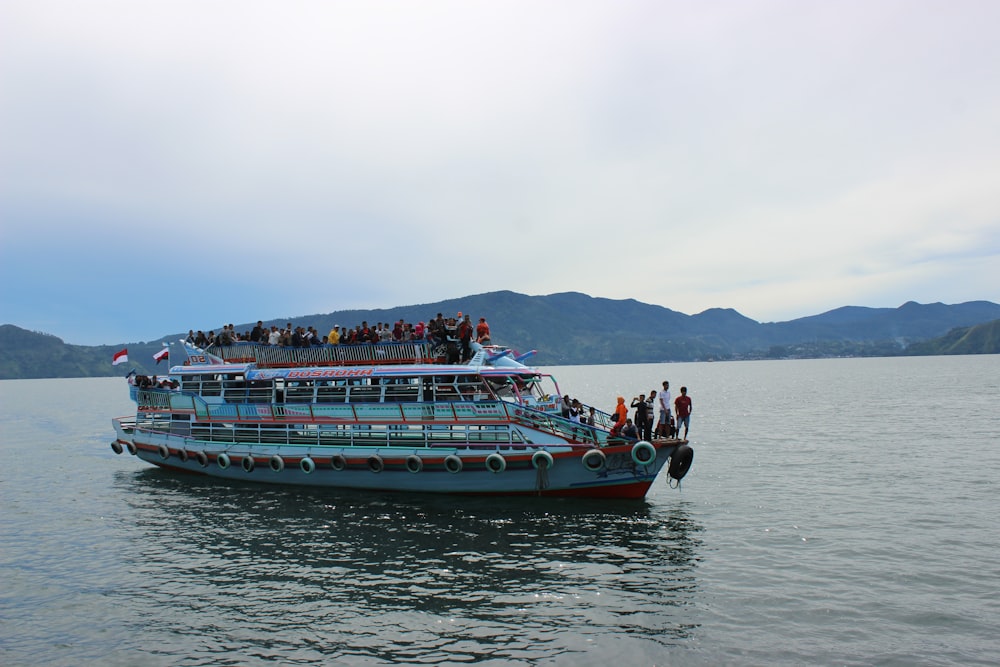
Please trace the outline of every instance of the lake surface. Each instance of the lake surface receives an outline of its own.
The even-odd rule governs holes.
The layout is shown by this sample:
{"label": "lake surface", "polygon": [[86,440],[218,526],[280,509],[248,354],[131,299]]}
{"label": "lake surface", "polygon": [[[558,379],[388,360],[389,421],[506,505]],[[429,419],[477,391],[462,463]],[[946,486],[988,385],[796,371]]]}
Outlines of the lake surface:
{"label": "lake surface", "polygon": [[345,493],[229,483],[161,471],[110,449],[112,417],[133,412],[121,378],[0,381],[0,665],[505,665],[826,664],[849,665],[996,665],[1000,658],[1000,355],[983,356],[553,367],[564,393],[609,410],[620,393],[628,400],[669,380],[674,394],[685,384],[692,396],[694,465],[679,490],[659,478],[644,501],[521,500]]}

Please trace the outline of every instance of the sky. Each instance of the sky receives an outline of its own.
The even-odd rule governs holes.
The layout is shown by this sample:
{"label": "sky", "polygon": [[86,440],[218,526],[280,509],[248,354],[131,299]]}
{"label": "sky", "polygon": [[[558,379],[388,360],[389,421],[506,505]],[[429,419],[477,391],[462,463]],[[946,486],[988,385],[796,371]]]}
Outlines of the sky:
{"label": "sky", "polygon": [[571,291],[612,299],[632,299],[689,314],[728,307],[760,322],[784,321],[846,306],[897,307],[907,301],[956,303],[1000,297],[1000,2],[959,0],[478,1],[0,0],[0,322],[57,335],[69,344],[91,345],[153,340],[170,333],[318,313],[424,304],[502,289],[538,296]]}

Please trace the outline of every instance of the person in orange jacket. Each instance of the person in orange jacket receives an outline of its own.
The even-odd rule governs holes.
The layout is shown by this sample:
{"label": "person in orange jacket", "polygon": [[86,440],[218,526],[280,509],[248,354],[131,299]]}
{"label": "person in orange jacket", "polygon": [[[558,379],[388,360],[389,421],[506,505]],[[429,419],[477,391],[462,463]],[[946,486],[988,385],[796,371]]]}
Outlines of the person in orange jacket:
{"label": "person in orange jacket", "polygon": [[617,405],[613,412],[616,419],[614,426],[612,427],[610,435],[613,437],[618,435],[626,422],[628,410],[626,406],[624,397],[618,395],[617,400]]}

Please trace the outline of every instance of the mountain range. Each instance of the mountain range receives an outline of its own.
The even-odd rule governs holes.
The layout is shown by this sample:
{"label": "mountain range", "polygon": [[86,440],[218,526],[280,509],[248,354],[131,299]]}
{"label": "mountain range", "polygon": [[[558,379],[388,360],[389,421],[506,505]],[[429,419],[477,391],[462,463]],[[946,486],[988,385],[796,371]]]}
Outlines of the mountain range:
{"label": "mountain range", "polygon": [[[509,291],[499,291],[426,304],[375,310],[354,310],[269,320],[265,324],[314,326],[321,334],[337,325],[354,327],[362,322],[428,321],[439,312],[451,317],[461,312],[489,320],[493,342],[522,351],[538,349],[531,362],[540,365],[671,362],[676,361],[853,356],[894,356],[910,354],[955,354],[1000,353],[1000,305],[983,300],[954,304],[907,302],[897,308],[842,307],[824,313],[783,322],[759,323],[731,309],[713,308],[693,316],[631,299],[620,300],[597,298],[574,292],[533,297]],[[0,326],[0,379],[103,376],[123,374],[133,367],[142,372],[157,372],[152,355],[162,348],[162,343],[186,336],[186,329],[149,342],[127,342],[98,346],[68,345],[57,337],[7,324]],[[130,362],[125,370],[110,363],[113,352],[128,347]],[[254,323],[237,324],[236,331],[248,331]],[[221,321],[204,329],[222,327]]]}

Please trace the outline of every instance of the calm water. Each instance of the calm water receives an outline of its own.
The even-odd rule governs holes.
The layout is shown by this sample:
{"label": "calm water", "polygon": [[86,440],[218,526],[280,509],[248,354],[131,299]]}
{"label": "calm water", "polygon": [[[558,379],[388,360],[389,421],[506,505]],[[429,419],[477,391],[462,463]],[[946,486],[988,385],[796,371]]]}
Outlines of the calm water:
{"label": "calm water", "polygon": [[669,379],[674,393],[687,384],[693,399],[694,467],[679,491],[659,481],[644,501],[475,500],[378,494],[358,495],[213,482],[160,471],[110,450],[111,416],[131,413],[122,379],[0,381],[0,665],[323,665],[478,664],[493,665],[836,664],[963,665],[1000,663],[1000,356],[578,367],[553,368],[565,393],[610,409],[617,393],[630,398]]}

